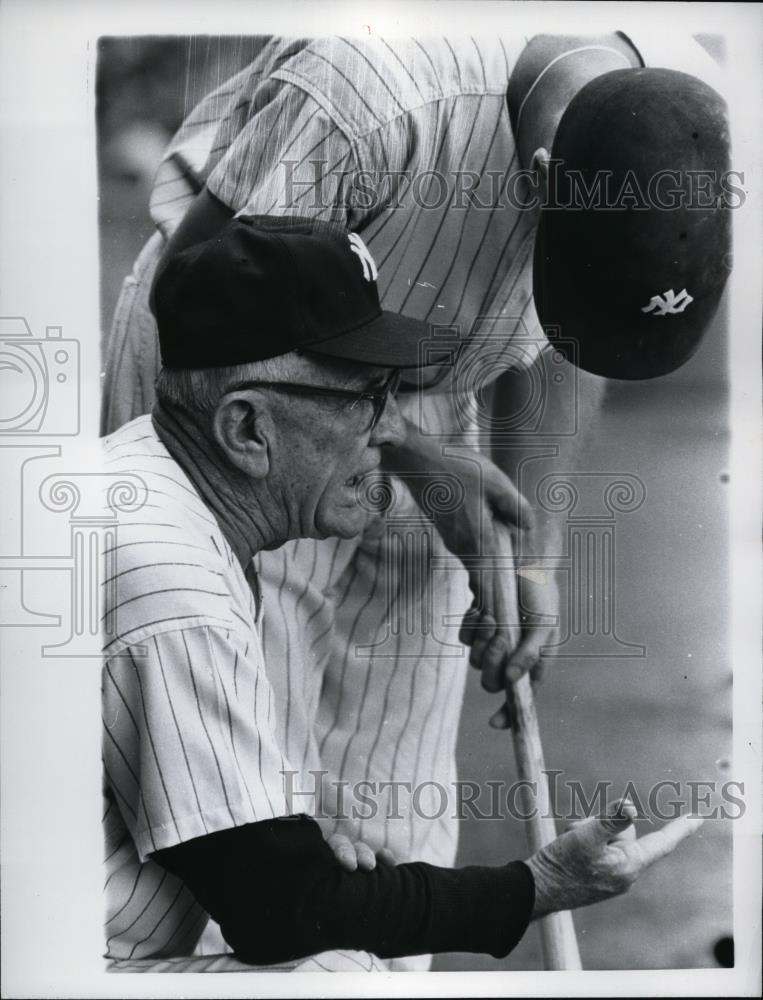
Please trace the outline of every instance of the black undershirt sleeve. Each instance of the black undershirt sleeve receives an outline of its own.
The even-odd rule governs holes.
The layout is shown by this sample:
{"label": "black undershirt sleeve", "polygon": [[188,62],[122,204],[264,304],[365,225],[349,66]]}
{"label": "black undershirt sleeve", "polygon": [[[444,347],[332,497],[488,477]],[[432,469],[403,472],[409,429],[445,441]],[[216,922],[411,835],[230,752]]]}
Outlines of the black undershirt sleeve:
{"label": "black undershirt sleeve", "polygon": [[345,872],[338,864],[317,823],[304,815],[245,825],[215,833],[156,852],[151,858],[184,881],[202,907],[219,923],[225,939],[238,959],[249,964],[270,964],[340,948],[369,951],[382,958],[451,951],[480,952],[503,958],[518,943],[531,917],[535,894],[532,874],[521,861],[497,867],[442,868],[419,862],[392,866],[378,865],[372,872]]}

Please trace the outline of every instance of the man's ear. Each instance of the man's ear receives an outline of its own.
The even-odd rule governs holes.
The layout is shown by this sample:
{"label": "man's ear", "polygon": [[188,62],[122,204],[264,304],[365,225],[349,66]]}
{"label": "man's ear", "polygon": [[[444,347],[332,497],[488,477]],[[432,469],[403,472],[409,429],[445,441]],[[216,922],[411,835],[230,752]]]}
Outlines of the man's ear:
{"label": "man's ear", "polygon": [[625,37],[617,33],[599,35],[537,35],[530,40],[520,55],[512,71],[507,92],[508,107],[521,165],[529,166],[531,153],[541,146],[552,148],[556,128],[568,104],[579,90],[594,78],[610,70],[642,66],[639,55]]}
{"label": "man's ear", "polygon": [[270,471],[270,452],[273,424],[266,407],[261,406],[256,393],[249,391],[227,393],[219,402],[215,410],[212,423],[212,431],[215,442],[229,462],[250,478],[264,479]]}

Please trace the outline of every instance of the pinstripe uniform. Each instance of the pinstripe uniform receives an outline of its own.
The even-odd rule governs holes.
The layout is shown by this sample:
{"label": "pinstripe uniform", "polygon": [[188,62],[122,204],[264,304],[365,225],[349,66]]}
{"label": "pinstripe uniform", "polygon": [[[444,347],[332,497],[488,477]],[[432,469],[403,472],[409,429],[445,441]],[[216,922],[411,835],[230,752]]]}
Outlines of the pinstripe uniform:
{"label": "pinstripe uniform", "polygon": [[[519,166],[505,100],[511,69],[524,44],[467,39],[344,40],[333,38],[308,42],[271,39],[253,63],[210,95],[190,114],[171,143],[158,172],[151,199],[151,214],[159,230],[144,249],[123,291],[109,345],[105,431],[150,408],[159,360],[154,321],[147,307],[147,293],[160,250],[203,185],[235,211],[256,214],[301,214],[336,220],[361,233],[378,266],[381,307],[446,327],[457,326],[466,339],[478,317],[493,317],[479,328],[512,334],[522,320],[529,335],[541,338],[532,302],[530,264],[536,213],[516,208],[529,195],[520,181],[505,187],[506,178],[516,178]],[[538,347],[528,345],[520,360],[529,365]],[[461,429],[463,422],[441,411],[437,417]]]}
{"label": "pinstripe uniform", "polygon": [[[535,212],[520,211],[508,200],[504,180],[519,168],[505,100],[511,68],[524,44],[461,39],[346,41],[334,38],[305,42],[269,41],[256,61],[206,99],[191,114],[171,144],[156,179],[150,208],[159,231],[147,244],[122,292],[109,348],[105,412],[108,430],[150,407],[158,359],[154,323],[147,306],[148,289],[161,248],[204,181],[211,192],[237,212],[315,215],[344,222],[361,233],[378,266],[382,307],[457,330],[468,345],[459,357],[460,372],[471,370],[482,383],[498,372],[505,349],[512,364],[531,362],[543,342],[531,300],[531,266]],[[340,817],[326,826],[394,852],[399,859],[453,865],[458,838],[453,797],[456,740],[467,658],[457,639],[458,625],[471,600],[465,571],[433,572],[433,559],[446,554],[440,535],[431,530],[406,489],[392,479],[394,521],[371,516],[361,541],[297,541],[256,557],[265,608],[262,638],[267,661],[284,665],[272,681],[282,713],[284,752],[297,771],[295,790],[316,788],[305,772],[311,765],[328,773],[324,810]],[[429,433],[448,435],[449,443],[477,446],[466,393],[454,394],[442,383],[433,390],[403,398],[403,413]],[[335,782],[375,782],[377,806],[353,818],[333,791]],[[426,968],[428,961],[422,957],[388,963],[393,968]],[[523,324],[530,337],[518,353],[511,340]],[[416,817],[410,794],[401,784],[421,785]],[[437,173],[445,179],[447,198],[438,187]],[[390,180],[377,185],[380,169]]]}
{"label": "pinstripe uniform", "polygon": [[[266,40],[253,63],[206,98],[188,117],[167,150],[153,189],[151,212],[157,228],[122,290],[109,347],[104,417],[108,431],[150,408],[158,356],[154,323],[147,306],[148,289],[163,245],[203,185],[237,213],[313,215],[341,221],[362,235],[379,268],[381,306],[445,327],[456,327],[465,344],[455,377],[470,373],[483,385],[505,364],[530,364],[543,342],[531,298],[531,266],[535,213],[516,209],[526,190],[505,183],[519,167],[506,105],[507,82],[525,41],[460,39]],[[265,610],[262,638],[268,664],[280,664],[270,681],[280,708],[278,742],[301,780],[310,768],[323,769],[334,782],[436,782],[445,788],[454,778],[454,748],[464,680],[465,657],[456,640],[457,623],[470,600],[464,572],[433,573],[433,559],[445,551],[406,491],[393,478],[394,505],[388,520],[372,516],[360,541],[298,541],[257,557]],[[435,819],[416,818],[403,795],[397,814],[382,806],[376,815],[337,820],[336,829],[407,858],[449,865],[455,858],[456,830],[451,807]],[[449,443],[476,447],[470,391],[454,393],[452,381],[403,401],[404,414],[429,433],[446,435]],[[438,795],[433,786],[418,802],[421,813],[438,814]],[[387,963],[392,968],[424,967],[420,959]],[[316,803],[308,794],[299,804],[307,810]],[[652,65],[668,64],[659,53]]]}
{"label": "pinstripe uniform", "polygon": [[[117,538],[106,550],[103,698],[108,955],[120,969],[159,968],[145,960],[168,960],[167,969],[234,970],[238,964],[231,959],[180,960],[192,952],[208,919],[183,883],[150,859],[152,852],[223,829],[291,814],[284,792],[283,773],[293,767],[283,752],[283,728],[260,644],[262,605],[255,576],[244,572],[210,512],[158,438],[147,415],[129,423],[104,441],[106,469],[140,476],[146,487],[146,500],[134,514],[121,515]],[[379,964],[366,953],[337,952],[277,968],[371,969]],[[298,756],[294,762],[300,768],[307,762]]]}
{"label": "pinstripe uniform", "polygon": [[[158,230],[140,256],[118,304],[109,350],[104,413],[107,431],[151,407],[158,356],[155,327],[146,301],[158,254],[202,185],[238,213],[312,215],[341,221],[361,233],[378,266],[381,307],[457,330],[464,344],[455,377],[470,373],[481,384],[496,376],[502,364],[530,364],[544,342],[532,304],[531,270],[535,212],[518,210],[515,201],[527,195],[519,184],[511,200],[506,182],[519,168],[506,102],[509,76],[525,41],[457,39],[267,41],[257,60],[203,101],[186,120],[169,147],[154,186],[150,209]],[[387,845],[398,857],[451,866],[456,856],[457,828],[453,798],[456,740],[467,658],[457,639],[458,624],[471,599],[464,570],[437,572],[432,568],[446,550],[403,486],[391,479],[395,502],[387,519],[372,515],[360,541],[297,541],[256,557],[265,610],[262,638],[267,662],[282,665],[271,680],[281,712],[282,748],[296,771],[294,790],[315,790],[310,768],[327,771],[322,808],[340,817],[325,825],[379,848]],[[476,448],[473,395],[443,384],[403,399],[403,413],[428,433],[447,435],[449,443]],[[355,818],[343,811],[336,782],[376,782],[376,807]],[[429,961],[422,957],[387,963],[392,968],[426,968]],[[419,789],[418,818],[402,782]],[[309,795],[298,801],[307,808],[315,803]]]}

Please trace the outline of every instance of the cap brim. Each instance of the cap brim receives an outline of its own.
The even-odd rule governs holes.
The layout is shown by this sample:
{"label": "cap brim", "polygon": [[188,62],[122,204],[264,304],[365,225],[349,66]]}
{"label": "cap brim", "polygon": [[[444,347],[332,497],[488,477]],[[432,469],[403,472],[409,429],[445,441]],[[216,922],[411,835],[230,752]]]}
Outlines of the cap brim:
{"label": "cap brim", "polygon": [[306,346],[305,350],[333,357],[381,367],[404,368],[417,368],[436,363],[431,354],[431,337],[428,325],[424,322],[391,312],[383,311],[380,316],[349,333]]}

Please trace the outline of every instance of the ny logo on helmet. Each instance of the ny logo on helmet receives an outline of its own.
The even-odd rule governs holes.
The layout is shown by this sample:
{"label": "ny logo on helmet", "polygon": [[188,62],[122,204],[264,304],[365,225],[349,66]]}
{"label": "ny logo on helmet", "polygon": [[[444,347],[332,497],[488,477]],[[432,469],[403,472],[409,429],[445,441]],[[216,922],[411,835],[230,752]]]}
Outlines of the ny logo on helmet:
{"label": "ny logo on helmet", "polygon": [[378,276],[377,267],[368,249],[359,235],[355,233],[351,233],[348,237],[351,246],[351,250],[360,258],[362,265],[364,278],[368,281],[376,281]]}
{"label": "ny logo on helmet", "polygon": [[688,305],[694,301],[685,288],[676,295],[671,288],[661,295],[652,296],[649,303],[646,307],[642,307],[641,311],[645,313],[652,313],[656,316],[664,316],[670,314],[675,314],[683,312]]}

